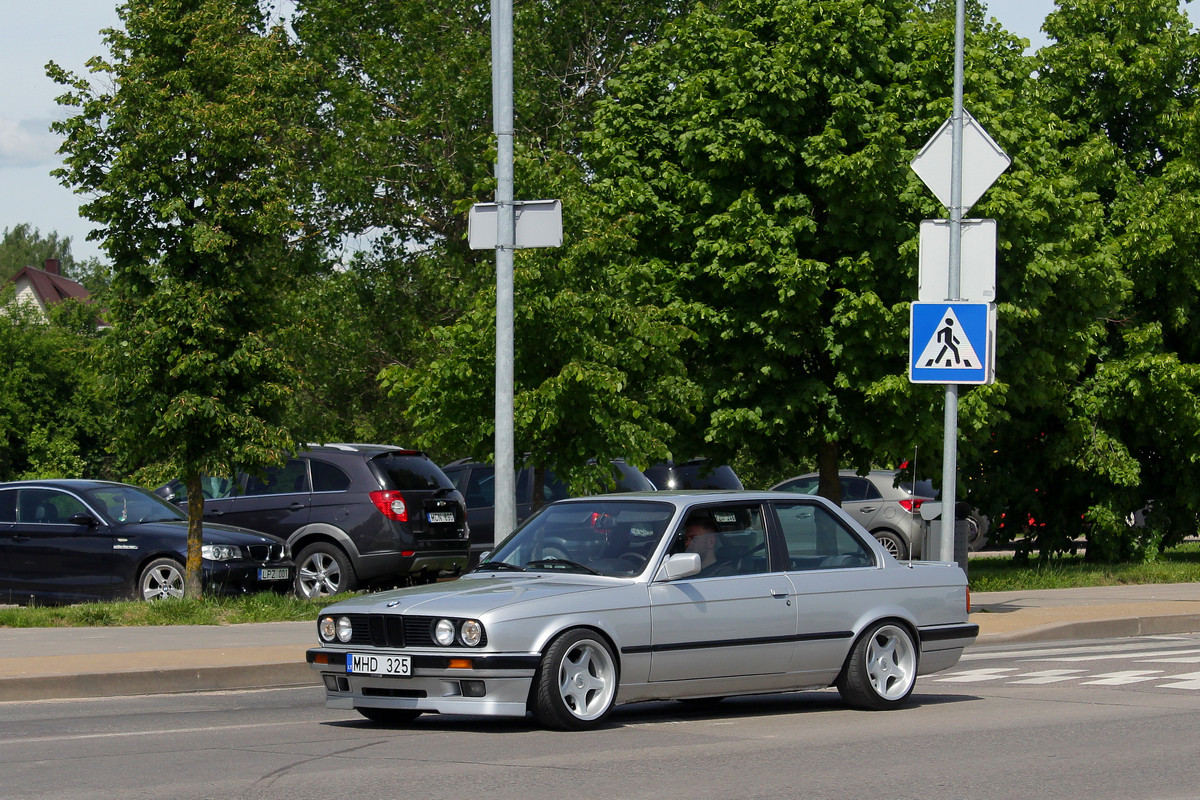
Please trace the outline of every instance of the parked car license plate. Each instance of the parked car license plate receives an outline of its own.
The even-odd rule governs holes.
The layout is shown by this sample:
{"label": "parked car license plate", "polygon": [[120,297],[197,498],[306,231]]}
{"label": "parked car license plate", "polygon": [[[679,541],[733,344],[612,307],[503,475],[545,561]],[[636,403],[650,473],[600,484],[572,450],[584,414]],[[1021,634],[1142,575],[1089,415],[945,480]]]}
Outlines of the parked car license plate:
{"label": "parked car license plate", "polygon": [[428,522],[433,523],[455,523],[455,515],[453,511],[432,511],[427,513]]}
{"label": "parked car license plate", "polygon": [[271,581],[288,580],[292,577],[289,568],[262,568],[258,570],[258,578],[262,581]]}
{"label": "parked car license plate", "polygon": [[351,673],[402,676],[411,676],[411,656],[387,656],[346,653],[346,672]]}

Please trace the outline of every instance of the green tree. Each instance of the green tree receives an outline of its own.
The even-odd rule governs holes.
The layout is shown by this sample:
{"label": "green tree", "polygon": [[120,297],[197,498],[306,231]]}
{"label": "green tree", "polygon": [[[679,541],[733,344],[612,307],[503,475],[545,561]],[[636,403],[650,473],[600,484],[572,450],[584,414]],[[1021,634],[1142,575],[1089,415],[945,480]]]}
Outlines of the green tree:
{"label": "green tree", "polygon": [[[335,368],[322,356],[306,360],[308,409],[330,409],[316,422],[321,436],[340,436],[332,430],[389,433],[448,454],[484,453],[492,426],[491,383],[476,355],[493,364],[486,335],[495,322],[484,325],[492,292],[492,253],[470,252],[465,239],[469,204],[492,194],[493,164],[490,28],[486,5],[423,1],[367,4],[335,0],[315,0],[304,3],[295,25],[308,56],[322,67],[327,80],[322,98],[323,153],[320,180],[329,226],[345,234],[372,233],[368,252],[347,260],[347,273],[320,280],[323,296],[341,300],[323,312],[304,299],[305,319],[321,321],[297,335],[342,356]],[[590,127],[593,106],[632,48],[651,41],[664,20],[678,12],[676,0],[553,1],[515,4],[517,138],[526,154],[517,170],[522,197],[561,197],[579,185],[578,157],[581,133]],[[450,382],[413,395],[414,408],[406,423],[399,416],[410,402],[409,390],[395,390],[390,397],[372,393],[369,381],[383,368],[389,386],[410,385],[398,376],[450,375],[456,357],[476,370],[467,394],[448,396]],[[539,353],[553,348],[552,326],[533,316],[518,335]],[[565,272],[539,268],[538,295],[561,277],[566,292],[574,279]],[[440,425],[445,414],[458,414],[448,426],[471,434],[463,439]],[[340,414],[352,396],[369,413]],[[428,396],[445,405],[442,416],[423,403]],[[600,293],[587,301],[600,308],[608,295]],[[525,254],[526,263],[542,263],[536,255]],[[577,342],[566,349],[578,356]]]}
{"label": "green tree", "polygon": [[[1069,487],[1065,503],[1075,519],[1085,516],[1089,524],[1088,555],[1101,558],[1152,558],[1158,549],[1195,532],[1200,505],[1200,478],[1191,467],[1197,456],[1193,445],[1200,430],[1200,242],[1200,167],[1195,156],[1200,137],[1198,106],[1200,39],[1175,1],[1159,0],[1134,4],[1120,0],[1062,0],[1044,25],[1054,43],[1038,52],[1040,102],[1063,121],[1063,145],[1080,185],[1104,201],[1104,245],[1119,291],[1118,301],[1103,317],[1103,336],[1068,402],[1070,422],[1061,433],[1047,432],[1047,445],[1061,442],[1047,479]],[[1152,503],[1147,529],[1129,530],[1125,516]]]}
{"label": "green tree", "polygon": [[38,230],[27,223],[20,223],[11,228],[4,228],[0,244],[0,282],[5,282],[26,266],[30,266],[41,269],[46,259],[59,259],[63,275],[71,275],[76,265],[71,253],[71,237],[61,237],[55,230],[44,236]]}
{"label": "green tree", "polygon": [[98,342],[93,309],[69,300],[51,307],[48,321],[24,304],[15,303],[11,286],[0,293],[0,352],[4,353],[5,367],[0,373],[0,481],[30,478],[67,477],[114,478],[113,465],[106,451],[108,421],[112,410],[100,399],[91,359]]}
{"label": "green tree", "polygon": [[[619,457],[644,467],[653,461],[668,458],[677,423],[689,420],[698,398],[679,354],[679,346],[691,333],[679,323],[677,310],[654,303],[661,294],[662,273],[629,259],[632,242],[621,224],[604,220],[566,156],[545,184],[564,200],[564,229],[571,232],[561,249],[521,251],[515,261],[514,437],[517,451],[539,477],[551,468],[577,492],[601,491],[612,481],[606,463]],[[382,374],[395,395],[407,397],[409,419],[421,442],[438,450],[492,460],[494,435],[495,293],[491,288],[480,292],[459,320],[433,329],[436,357],[414,370],[397,364]]]}
{"label": "green tree", "polygon": [[[726,458],[743,449],[762,467],[815,460],[823,475],[822,494],[836,498],[835,472],[840,464],[862,468],[941,450],[941,391],[907,383],[908,303],[916,297],[917,223],[945,214],[907,165],[952,109],[953,19],[940,4],[846,0],[734,0],[700,7],[632,59],[600,109],[592,161],[611,214],[632,220],[641,257],[667,266],[675,277],[672,297],[691,311],[685,320],[698,336],[684,351],[691,373],[702,384],[704,401],[687,449]],[[1092,340],[1096,311],[1106,300],[1093,243],[1098,220],[1066,175],[1055,148],[1053,120],[1028,107],[1030,67],[1022,55],[1023,43],[975,14],[967,46],[967,107],[1014,157],[1014,165],[972,213],[1001,220],[1001,383],[965,392],[959,412],[968,475],[978,476],[993,431],[1026,409],[1052,406],[1068,389]],[[1055,290],[1063,292],[1052,316],[1044,313]]]}
{"label": "green tree", "polygon": [[131,465],[166,464],[184,477],[190,499],[186,593],[200,594],[201,473],[221,474],[274,461],[295,443],[283,417],[295,371],[276,343],[280,287],[313,262],[309,250],[321,242],[298,222],[310,192],[303,160],[313,119],[315,78],[280,28],[268,30],[255,0],[130,0],[117,9],[123,27],[104,31],[111,57],[91,59],[89,69],[103,78],[98,87],[51,64],[49,73],[69,90],[59,101],[76,113],[53,127],[64,136],[65,165],[57,174],[64,183],[92,196],[82,212],[100,226],[104,248],[112,263],[112,287],[106,298],[111,328],[101,353],[106,390],[117,411],[114,423],[117,452]]}

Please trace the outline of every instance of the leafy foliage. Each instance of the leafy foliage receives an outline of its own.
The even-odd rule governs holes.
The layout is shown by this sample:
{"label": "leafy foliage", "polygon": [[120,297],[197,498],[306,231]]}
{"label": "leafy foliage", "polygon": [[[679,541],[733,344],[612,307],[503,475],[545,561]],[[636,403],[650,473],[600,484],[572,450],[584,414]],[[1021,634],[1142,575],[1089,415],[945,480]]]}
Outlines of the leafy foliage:
{"label": "leafy foliage", "polygon": [[[294,369],[275,341],[279,287],[292,271],[311,262],[307,249],[319,240],[307,236],[297,212],[308,200],[304,155],[313,113],[313,76],[280,29],[266,30],[258,5],[251,0],[131,0],[118,9],[123,28],[105,31],[112,60],[91,59],[89,69],[108,77],[101,89],[52,65],[51,75],[71,90],[59,100],[77,113],[53,127],[66,137],[60,179],[93,197],[82,209],[101,228],[112,267],[112,287],[106,298],[112,328],[100,353],[106,393],[116,407],[116,449],[130,464],[165,463],[175,467],[194,491],[201,473],[224,474],[277,459],[294,441],[283,417]],[[200,593],[200,502],[189,504],[188,593]]]}

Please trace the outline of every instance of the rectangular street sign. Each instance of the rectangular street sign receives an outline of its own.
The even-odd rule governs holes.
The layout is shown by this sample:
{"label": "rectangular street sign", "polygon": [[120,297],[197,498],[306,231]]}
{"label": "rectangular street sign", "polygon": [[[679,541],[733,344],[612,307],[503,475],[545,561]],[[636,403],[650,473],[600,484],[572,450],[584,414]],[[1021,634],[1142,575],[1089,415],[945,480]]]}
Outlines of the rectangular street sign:
{"label": "rectangular street sign", "polygon": [[910,317],[910,382],[941,384],[991,384],[995,378],[994,356],[996,325],[996,306],[990,303],[944,302],[937,303],[912,303]]}
{"label": "rectangular street sign", "polygon": [[[561,246],[563,237],[561,200],[514,201],[515,249],[523,249]],[[496,249],[497,242],[498,207],[496,203],[475,203],[469,213],[468,241],[470,249]]]}
{"label": "rectangular street sign", "polygon": [[[991,303],[996,301],[996,250],[997,222],[991,219],[962,219],[961,223],[960,290],[958,299],[971,302]],[[940,302],[946,300],[949,281],[950,243],[950,221],[941,219],[921,221],[919,232],[919,275],[918,300],[922,302]]]}

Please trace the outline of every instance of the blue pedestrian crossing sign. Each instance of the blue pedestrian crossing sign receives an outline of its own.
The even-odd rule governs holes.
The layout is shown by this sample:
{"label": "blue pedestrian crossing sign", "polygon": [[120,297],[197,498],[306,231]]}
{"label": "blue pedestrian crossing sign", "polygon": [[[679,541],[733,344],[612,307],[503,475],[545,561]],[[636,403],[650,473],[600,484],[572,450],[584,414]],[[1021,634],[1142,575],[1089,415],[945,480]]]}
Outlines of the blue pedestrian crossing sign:
{"label": "blue pedestrian crossing sign", "polygon": [[994,359],[996,320],[995,305],[991,303],[945,302],[912,303],[910,319],[910,382],[942,384],[989,384],[994,382]]}

